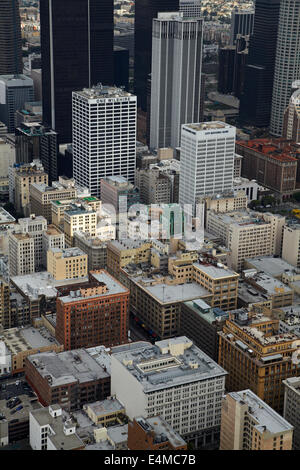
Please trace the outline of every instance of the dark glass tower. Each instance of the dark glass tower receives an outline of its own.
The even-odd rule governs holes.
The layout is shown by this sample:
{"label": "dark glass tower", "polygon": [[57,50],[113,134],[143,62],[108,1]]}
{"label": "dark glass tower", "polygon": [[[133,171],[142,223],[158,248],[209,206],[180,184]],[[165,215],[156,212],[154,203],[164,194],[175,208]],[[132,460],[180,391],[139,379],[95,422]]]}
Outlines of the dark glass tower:
{"label": "dark glass tower", "polygon": [[244,92],[241,97],[240,106],[240,117],[242,121],[258,127],[268,127],[270,123],[270,116],[275,63],[276,47],[279,19],[279,14],[280,0],[256,0],[255,10],[254,29],[253,35],[250,39],[248,60],[245,70],[245,79]]}
{"label": "dark glass tower", "polygon": [[166,12],[179,11],[179,0],[136,0],[135,5],[135,63],[134,67],[135,93],[138,98],[138,105],[143,111],[147,112],[147,83],[148,77],[151,72],[152,35],[152,20],[157,17],[157,12]]}
{"label": "dark glass tower", "polygon": [[72,141],[72,92],[101,82],[109,85],[113,84],[113,0],[40,0],[41,33],[42,71],[43,101],[43,119],[45,124],[50,126],[59,134],[59,143],[68,143]]}
{"label": "dark glass tower", "polygon": [[0,0],[0,75],[22,74],[23,70],[22,57],[22,51],[21,32],[20,23],[19,4],[19,0]]}

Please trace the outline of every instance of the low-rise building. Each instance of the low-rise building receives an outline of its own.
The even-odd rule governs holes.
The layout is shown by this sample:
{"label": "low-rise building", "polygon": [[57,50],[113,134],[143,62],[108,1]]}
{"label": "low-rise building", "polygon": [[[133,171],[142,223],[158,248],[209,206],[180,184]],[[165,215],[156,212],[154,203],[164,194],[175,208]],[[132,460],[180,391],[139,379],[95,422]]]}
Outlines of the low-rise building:
{"label": "low-rise building", "polygon": [[125,240],[117,240],[111,241],[107,243],[107,266],[108,272],[118,279],[120,274],[120,269],[126,266],[130,263],[136,264],[150,261],[151,253],[151,245],[150,241],[123,239]]}
{"label": "low-rise building", "polygon": [[64,249],[65,247],[65,241],[64,234],[59,231],[54,225],[50,224],[45,232],[43,232],[42,239],[42,262],[45,269],[46,269],[47,265],[47,254],[48,250],[53,249],[51,248]]}
{"label": "low-rise building", "polygon": [[77,350],[61,352],[60,353],[50,352],[40,353],[28,356],[26,360],[25,371],[26,379],[35,391],[40,401],[44,406],[48,406],[52,404],[58,404],[63,408],[70,411],[80,409],[84,404],[103,399],[110,395],[110,376],[106,369],[100,365],[90,352],[84,349],[77,349]]}
{"label": "low-rise building", "polygon": [[170,425],[160,416],[156,416],[149,418],[137,417],[133,419],[133,421],[128,424],[128,450],[156,450],[160,451],[167,450],[187,450],[187,444],[178,433],[174,431]]}
{"label": "low-rise building", "polygon": [[221,425],[220,450],[291,450],[292,446],[293,426],[250,390],[246,390],[229,393],[223,398],[222,406]]}
{"label": "low-rise building", "polygon": [[54,404],[48,407],[40,409],[30,412],[30,420],[29,439],[32,450],[83,450],[85,446],[76,433],[76,425],[71,419],[64,421],[62,413],[62,409],[58,404]]}
{"label": "low-rise building", "polygon": [[126,415],[125,407],[117,400],[113,397],[109,397],[104,400],[84,405],[83,409],[91,420],[98,426],[102,426],[106,427],[112,425],[119,424],[123,424],[124,419]]}

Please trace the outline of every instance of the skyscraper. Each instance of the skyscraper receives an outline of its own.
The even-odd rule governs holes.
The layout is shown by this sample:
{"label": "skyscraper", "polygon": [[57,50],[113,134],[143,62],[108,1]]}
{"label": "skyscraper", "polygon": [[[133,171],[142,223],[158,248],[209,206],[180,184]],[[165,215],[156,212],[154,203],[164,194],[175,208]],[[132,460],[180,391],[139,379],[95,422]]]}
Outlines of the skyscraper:
{"label": "skyscraper", "polygon": [[270,118],[272,94],[275,60],[276,46],[279,16],[280,0],[257,0],[255,6],[254,29],[252,37],[250,39],[248,61],[245,71],[245,79],[244,92],[241,97],[240,106],[240,116],[242,121],[246,122],[259,127],[267,127],[270,123]]}
{"label": "skyscraper", "polygon": [[182,126],[181,141],[181,147],[179,193],[179,203],[184,204],[195,204],[197,198],[206,195],[211,195],[231,190],[233,186],[233,179],[235,146],[236,128],[223,122],[208,122],[196,124],[185,124]]}
{"label": "skyscraper", "polygon": [[138,99],[138,105],[143,111],[147,111],[147,84],[148,76],[151,71],[152,38],[152,20],[157,17],[157,12],[171,12],[179,10],[179,0],[137,0],[135,3],[135,59],[134,64],[135,93]]}
{"label": "skyscraper", "polygon": [[92,195],[100,197],[100,180],[109,176],[122,176],[134,184],[136,160],[136,96],[114,87],[97,86],[93,88],[73,93],[73,174],[76,181],[81,185],[88,187]]}
{"label": "skyscraper", "polygon": [[0,119],[7,127],[9,133],[14,133],[15,129],[15,112],[23,107],[26,102],[34,101],[34,92],[32,79],[24,75],[2,75],[0,78]]}
{"label": "skyscraper", "polygon": [[230,43],[232,45],[234,45],[236,41],[237,35],[248,36],[253,34],[254,22],[254,10],[239,10],[237,9],[232,12],[231,20]]}
{"label": "skyscraper", "polygon": [[150,143],[150,148],[179,147],[180,141],[181,124],[191,122],[199,122],[200,114],[201,77],[202,55],[203,19],[183,19],[183,13],[173,12],[175,13],[158,13],[158,18],[153,20],[152,66],[151,83]]}
{"label": "skyscraper", "polygon": [[22,53],[21,30],[20,25],[19,4],[19,0],[1,0],[0,3],[0,75],[19,74],[23,73]]}
{"label": "skyscraper", "polygon": [[290,96],[291,86],[294,80],[300,79],[300,0],[282,0],[280,6],[279,24],[274,78],[272,102],[271,114],[270,133],[276,136],[282,136],[284,114],[285,110],[288,105]]}
{"label": "skyscraper", "polygon": [[180,12],[183,12],[183,16],[186,18],[200,18],[201,16],[201,4],[202,0],[179,0],[179,8]]}
{"label": "skyscraper", "polygon": [[72,92],[98,83],[109,84],[113,83],[113,0],[104,0],[100,2],[96,0],[41,0],[40,5],[41,27],[41,43],[43,78],[43,116],[44,122],[58,132],[60,143],[69,143],[72,139]]}
{"label": "skyscraper", "polygon": [[283,137],[287,139],[292,140],[300,145],[300,80],[297,81],[293,82],[292,89],[292,96],[290,97],[289,104],[285,111],[284,115],[283,126]]}

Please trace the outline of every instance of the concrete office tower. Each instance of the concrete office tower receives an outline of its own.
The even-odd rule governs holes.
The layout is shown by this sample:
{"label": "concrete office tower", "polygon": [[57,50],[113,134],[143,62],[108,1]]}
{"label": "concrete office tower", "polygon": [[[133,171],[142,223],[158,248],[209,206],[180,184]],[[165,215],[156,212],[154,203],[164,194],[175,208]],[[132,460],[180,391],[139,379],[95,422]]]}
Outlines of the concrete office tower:
{"label": "concrete office tower", "polygon": [[12,75],[2,75],[0,78],[0,119],[7,127],[9,133],[14,133],[15,129],[15,112],[23,107],[25,102],[32,101],[34,100],[34,92],[32,79],[24,75],[20,75],[16,76]]}
{"label": "concrete office tower", "polygon": [[92,88],[73,93],[73,174],[76,182],[89,188],[92,195],[100,197],[100,180],[109,176],[124,176],[129,182],[134,183],[136,160],[136,97],[118,88],[99,85]]}
{"label": "concrete office tower", "polygon": [[253,35],[254,23],[254,9],[248,10],[239,10],[237,9],[232,12],[231,20],[230,43],[231,45],[235,45],[237,37],[237,35],[248,36]]}
{"label": "concrete office tower", "polygon": [[290,99],[289,104],[285,111],[284,115],[283,124],[283,137],[289,140],[291,140],[299,144],[300,144],[300,80],[296,80],[292,85],[292,95]]}
{"label": "concrete office tower", "polygon": [[203,0],[179,0],[179,11],[183,13],[184,18],[200,18],[201,16],[201,1]]}
{"label": "concrete office tower", "polygon": [[151,72],[152,42],[152,20],[157,17],[158,12],[173,12],[179,10],[179,0],[140,0],[135,3],[135,46],[134,69],[134,81],[135,79],[134,91],[138,99],[138,107],[142,109],[145,113],[147,110],[147,83],[148,77]]}
{"label": "concrete office tower", "polygon": [[247,65],[245,69],[245,78],[244,91],[241,97],[240,104],[240,114],[241,120],[257,127],[268,127],[270,123],[270,119],[275,60],[277,35],[278,28],[280,0],[256,0],[253,35],[250,39],[249,50]]}
{"label": "concrete office tower", "polygon": [[290,92],[293,81],[300,78],[300,0],[282,0],[280,4],[280,8],[278,34],[275,66],[272,101],[270,129],[271,134],[277,136],[281,136],[283,131],[283,122],[285,109],[288,105],[290,96]]}
{"label": "concrete office tower", "polygon": [[52,127],[59,135],[59,143],[70,143],[72,139],[72,92],[100,82],[107,84],[113,83],[113,0],[58,0],[44,0],[40,2],[41,36],[43,107],[43,117],[44,123]]}
{"label": "concrete office tower", "polygon": [[181,143],[181,161],[179,188],[179,204],[195,204],[196,198],[201,196],[217,194],[226,191],[232,190],[233,186],[233,180],[236,128],[228,124],[218,121],[195,124],[186,124],[182,126]]}
{"label": "concrete office tower", "polygon": [[283,418],[255,394],[251,390],[247,389],[242,391],[229,393],[223,399],[222,406],[220,444],[220,450],[291,450],[292,446],[293,426]]}
{"label": "concrete office tower", "polygon": [[20,74],[23,72],[22,53],[21,28],[20,27],[19,0],[1,0],[0,3],[0,75],[15,74]]}
{"label": "concrete office tower", "polygon": [[150,147],[156,149],[170,147],[177,148],[180,144],[181,125],[188,122],[199,122],[200,115],[201,75],[202,55],[203,19],[183,19],[183,13],[173,12],[175,13],[158,13],[158,18],[153,20],[152,65],[151,90],[150,135]]}

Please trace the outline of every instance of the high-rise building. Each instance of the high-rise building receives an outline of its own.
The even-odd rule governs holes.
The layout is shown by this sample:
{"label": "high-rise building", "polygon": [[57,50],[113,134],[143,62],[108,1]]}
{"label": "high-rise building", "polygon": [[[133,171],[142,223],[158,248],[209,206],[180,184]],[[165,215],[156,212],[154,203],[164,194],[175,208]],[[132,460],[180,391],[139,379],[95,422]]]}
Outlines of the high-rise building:
{"label": "high-rise building", "polygon": [[282,136],[284,112],[289,102],[291,86],[294,80],[299,79],[300,75],[300,0],[282,0],[280,4],[280,8],[278,34],[274,78],[270,128],[270,133],[276,136]]}
{"label": "high-rise building", "polygon": [[22,55],[22,48],[21,33],[19,7],[19,0],[1,0],[0,5],[0,75],[16,74],[22,74],[23,70]]}
{"label": "high-rise building", "polygon": [[221,420],[220,450],[291,450],[292,446],[293,426],[250,390],[246,390],[229,393],[223,398]]}
{"label": "high-rise building", "polygon": [[240,116],[243,121],[248,122],[258,127],[265,127],[269,126],[271,109],[272,95],[274,72],[279,13],[280,0],[257,0],[255,6],[254,28],[252,37],[250,39],[248,61],[245,71],[245,80],[244,91],[241,97],[240,108]]}
{"label": "high-rise building", "polygon": [[284,395],[284,405],[283,416],[290,424],[294,426],[293,439],[293,450],[300,450],[300,424],[299,420],[300,400],[300,378],[296,377],[291,377],[284,380],[283,379],[283,383],[285,388]]}
{"label": "high-rise building", "polygon": [[43,97],[43,120],[57,132],[61,143],[70,143],[72,139],[72,92],[98,83],[111,84],[113,80],[113,0],[107,0],[100,1],[94,0],[44,0],[40,4],[41,30],[41,37]]}
{"label": "high-rise building", "polygon": [[291,140],[300,145],[300,80],[296,80],[292,85],[292,96],[290,97],[289,104],[286,109],[284,114],[283,125],[283,137],[289,140]]}
{"label": "high-rise building", "polygon": [[34,101],[34,92],[32,79],[24,75],[2,75],[0,78],[0,119],[7,127],[9,133],[14,133],[15,129],[15,112],[23,107],[24,103],[30,101]]}
{"label": "high-rise building", "polygon": [[142,109],[145,113],[147,110],[147,84],[148,76],[151,71],[152,43],[152,20],[157,17],[158,12],[173,12],[179,10],[179,0],[139,0],[135,5],[135,47],[134,74],[135,84],[134,89],[138,99],[138,107]]}
{"label": "high-rise building", "polygon": [[203,28],[203,19],[183,18],[183,13],[175,12],[173,13],[158,13],[158,18],[153,20],[152,39],[152,58],[151,91],[150,134],[150,147],[155,149],[173,146],[174,149],[180,145],[180,139],[181,125],[190,122],[200,122],[202,50]]}
{"label": "high-rise building", "polygon": [[100,180],[109,176],[124,176],[129,182],[134,183],[136,160],[136,96],[115,87],[105,87],[101,85],[73,93],[73,174],[76,181],[90,189],[92,195],[100,197]]}
{"label": "high-rise building", "polygon": [[201,16],[201,4],[202,0],[179,0],[179,11],[182,12],[184,17],[187,18],[200,18]]}
{"label": "high-rise building", "polygon": [[254,24],[254,10],[241,10],[237,9],[232,12],[231,19],[230,43],[232,45],[236,44],[237,35],[248,36],[253,34]]}
{"label": "high-rise building", "polygon": [[208,122],[196,124],[184,124],[182,127],[181,142],[181,146],[179,194],[179,203],[184,204],[195,204],[197,196],[211,195],[233,189],[233,179],[235,146],[236,128],[228,124],[221,122]]}

